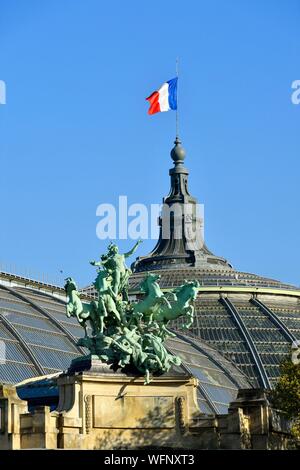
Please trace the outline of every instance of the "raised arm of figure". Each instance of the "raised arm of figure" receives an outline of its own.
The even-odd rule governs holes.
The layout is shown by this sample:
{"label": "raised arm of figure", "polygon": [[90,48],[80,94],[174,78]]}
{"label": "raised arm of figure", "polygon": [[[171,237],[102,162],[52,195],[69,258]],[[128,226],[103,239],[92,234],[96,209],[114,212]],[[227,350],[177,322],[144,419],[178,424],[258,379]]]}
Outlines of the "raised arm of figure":
{"label": "raised arm of figure", "polygon": [[136,243],[130,251],[126,253],[124,253],[124,257],[126,258],[131,256],[136,251],[138,247],[142,242],[142,240],[141,239],[136,242]]}

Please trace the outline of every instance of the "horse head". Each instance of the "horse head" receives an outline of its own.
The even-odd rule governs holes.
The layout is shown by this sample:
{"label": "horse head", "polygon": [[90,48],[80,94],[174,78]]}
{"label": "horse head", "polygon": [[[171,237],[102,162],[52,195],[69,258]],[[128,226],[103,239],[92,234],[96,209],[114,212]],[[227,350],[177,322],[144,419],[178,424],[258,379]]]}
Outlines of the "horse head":
{"label": "horse head", "polygon": [[67,296],[68,295],[73,291],[75,290],[78,291],[76,283],[73,278],[69,277],[65,279],[66,282],[64,288],[66,292]]}
{"label": "horse head", "polygon": [[106,270],[100,270],[102,269],[98,270],[97,276],[93,284],[96,289],[98,290],[102,290],[102,289],[106,290],[107,286],[107,279],[110,275],[109,274]]}
{"label": "horse head", "polygon": [[151,273],[147,273],[147,274],[140,284],[140,287],[141,291],[147,294],[149,293],[149,288],[152,288],[150,287],[159,280],[161,276],[158,274]]}
{"label": "horse head", "polygon": [[177,296],[187,300],[196,300],[197,296],[198,290],[200,286],[199,282],[196,280],[189,281],[185,280],[184,284],[179,287],[176,291]]}
{"label": "horse head", "polygon": [[151,284],[153,284],[153,283],[158,281],[159,279],[160,281],[161,276],[159,274],[151,273],[147,273],[146,281]]}

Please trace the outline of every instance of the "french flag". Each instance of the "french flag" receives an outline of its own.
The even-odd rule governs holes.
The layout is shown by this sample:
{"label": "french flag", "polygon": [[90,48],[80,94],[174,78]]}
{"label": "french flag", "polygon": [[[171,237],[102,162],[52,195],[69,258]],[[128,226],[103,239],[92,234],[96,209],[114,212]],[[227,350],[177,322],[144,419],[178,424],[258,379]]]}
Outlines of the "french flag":
{"label": "french flag", "polygon": [[150,107],[147,114],[151,115],[160,112],[168,111],[172,109],[173,110],[177,110],[177,86],[178,76],[164,83],[158,90],[153,92],[146,100],[150,102]]}

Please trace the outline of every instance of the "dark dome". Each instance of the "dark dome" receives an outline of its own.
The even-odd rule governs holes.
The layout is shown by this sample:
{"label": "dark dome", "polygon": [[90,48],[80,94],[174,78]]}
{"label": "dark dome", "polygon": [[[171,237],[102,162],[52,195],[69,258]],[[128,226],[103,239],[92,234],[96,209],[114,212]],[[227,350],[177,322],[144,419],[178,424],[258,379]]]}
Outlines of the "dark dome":
{"label": "dark dome", "polygon": [[[200,230],[199,218],[196,211],[197,200],[190,195],[188,188],[188,171],[182,164],[175,161],[175,168],[170,169],[171,185],[170,193],[163,201],[172,212],[175,203],[183,208],[170,219],[164,219],[163,213],[159,220],[160,233],[157,245],[149,255],[138,258],[132,266],[134,273],[130,280],[131,296],[139,296],[139,285],[146,272],[154,271],[161,275],[160,286],[167,291],[182,284],[185,279],[198,279],[200,286],[199,293],[195,306],[195,318],[193,326],[188,334],[205,341],[216,348],[223,356],[235,363],[238,368],[247,375],[253,385],[271,389],[278,378],[280,362],[290,353],[292,342],[300,338],[300,291],[298,287],[253,274],[236,271],[224,258],[214,255],[204,244]],[[164,223],[170,224],[168,239],[162,236]],[[183,321],[177,320],[173,325],[179,332]],[[182,237],[175,237],[175,228],[181,227]],[[189,233],[195,234],[192,240],[185,235]],[[186,205],[190,205],[189,214],[185,214]]]}
{"label": "dark dome", "polygon": [[[300,337],[300,290],[290,285],[251,274],[238,272],[233,270],[223,270],[187,268],[173,270],[167,269],[155,270],[161,275],[160,286],[166,291],[182,284],[185,279],[197,279],[200,284],[198,297],[195,303],[195,317],[193,326],[184,334],[191,334],[195,337],[203,340],[213,346],[225,357],[235,363],[238,368],[248,376],[254,386],[263,386],[269,389],[279,376],[279,366],[284,357],[289,354],[292,342]],[[130,280],[131,284],[131,295],[139,295],[138,286],[145,273],[140,272],[133,274]],[[183,321],[179,319],[173,323],[173,328],[180,330]]]}
{"label": "dark dome", "polygon": [[[140,294],[139,285],[146,273],[155,271],[161,277],[159,284],[164,292],[179,286],[186,280],[198,280],[200,285],[198,298],[195,303],[195,317],[193,326],[188,330],[184,330],[185,334],[202,341],[214,347],[244,373],[255,387],[263,387],[269,389],[276,383],[280,373],[279,366],[283,359],[289,355],[293,341],[300,340],[300,289],[292,285],[251,273],[239,272],[224,258],[213,254],[204,243],[197,228],[198,218],[196,211],[197,200],[190,195],[188,187],[188,170],[184,167],[180,159],[174,159],[175,167],[170,170],[171,186],[168,196],[163,199],[164,204],[169,206],[171,211],[175,204],[182,205],[182,215],[166,220],[170,225],[169,238],[162,238],[164,221],[163,213],[159,220],[160,232],[158,241],[152,252],[145,256],[138,257],[132,265],[133,275],[129,278],[131,299],[137,299]],[[173,328],[181,332],[182,320],[173,321]],[[193,227],[196,238],[191,241],[185,236]],[[174,226],[182,228],[182,237],[175,237]],[[192,208],[187,218],[184,209],[188,205]],[[88,287],[82,291],[93,294],[93,287]]]}

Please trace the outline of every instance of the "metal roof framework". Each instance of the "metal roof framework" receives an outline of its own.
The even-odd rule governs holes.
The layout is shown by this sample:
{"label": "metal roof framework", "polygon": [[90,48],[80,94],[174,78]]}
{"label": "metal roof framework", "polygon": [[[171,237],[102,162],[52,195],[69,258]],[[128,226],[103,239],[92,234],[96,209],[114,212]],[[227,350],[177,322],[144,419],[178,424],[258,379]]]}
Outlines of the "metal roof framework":
{"label": "metal roof framework", "polygon": [[248,330],[237,309],[229,299],[221,296],[220,300],[230,312],[239,329],[240,333],[244,340],[252,357],[257,369],[259,373],[259,378],[262,386],[267,389],[271,389],[271,385],[267,374],[257,349]]}

